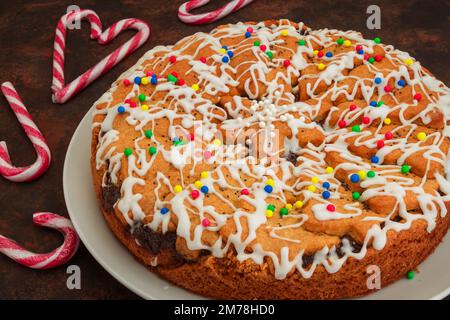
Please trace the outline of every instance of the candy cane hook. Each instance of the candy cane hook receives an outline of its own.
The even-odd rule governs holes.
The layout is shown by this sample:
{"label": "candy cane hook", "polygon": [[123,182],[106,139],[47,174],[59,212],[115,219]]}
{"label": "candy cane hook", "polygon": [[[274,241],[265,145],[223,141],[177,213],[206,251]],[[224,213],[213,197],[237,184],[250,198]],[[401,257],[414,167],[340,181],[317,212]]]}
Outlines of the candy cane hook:
{"label": "candy cane hook", "polygon": [[62,245],[50,252],[42,254],[31,252],[18,245],[16,242],[1,235],[0,236],[0,252],[9,257],[18,263],[33,269],[47,269],[57,267],[64,264],[71,259],[78,249],[79,243],[79,238],[73,227],[72,223],[66,218],[52,213],[43,212],[33,214],[33,220],[36,225],[45,227],[57,230],[64,235],[64,241]]}
{"label": "candy cane hook", "polygon": [[220,19],[235,11],[236,11],[247,5],[251,3],[256,0],[235,0],[231,1],[227,4],[216,10],[207,13],[199,14],[190,14],[189,11],[198,8],[207,4],[211,1],[209,0],[193,0],[182,4],[179,8],[178,15],[179,19],[185,23],[197,25],[211,23]]}
{"label": "candy cane hook", "polygon": [[14,182],[28,182],[36,179],[46,172],[50,164],[51,158],[51,153],[43,135],[33,121],[24,104],[14,87],[10,82],[6,82],[1,85],[1,90],[18,120],[28,137],[31,141],[37,154],[37,158],[34,164],[26,167],[16,167],[12,166],[6,143],[3,141],[0,142],[0,174],[5,178]]}

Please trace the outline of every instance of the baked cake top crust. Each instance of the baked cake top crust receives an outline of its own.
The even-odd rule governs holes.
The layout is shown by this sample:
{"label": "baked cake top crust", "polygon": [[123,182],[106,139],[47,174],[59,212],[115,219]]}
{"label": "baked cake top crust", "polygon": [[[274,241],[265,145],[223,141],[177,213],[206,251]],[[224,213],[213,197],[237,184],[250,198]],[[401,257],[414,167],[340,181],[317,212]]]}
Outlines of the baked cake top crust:
{"label": "baked cake top crust", "polygon": [[337,272],[349,257],[363,259],[369,247],[382,251],[388,238],[393,239],[397,232],[410,229],[413,224],[426,224],[428,231],[433,230],[438,215],[445,216],[450,187],[446,179],[448,168],[450,91],[407,53],[381,43],[380,39],[366,40],[356,31],[312,30],[301,23],[280,20],[220,26],[209,33],[198,33],[183,39],[173,46],[158,46],[146,53],[135,66],[123,74],[95,104],[93,132],[97,145],[93,166],[104,175],[103,188],[121,187],[111,199],[110,210],[133,231],[144,225],[158,233],[176,232],[176,249],[186,260],[195,260],[205,250],[217,257],[232,255],[243,261],[247,259],[270,269],[279,280],[296,270],[308,278],[320,264],[329,272]]}

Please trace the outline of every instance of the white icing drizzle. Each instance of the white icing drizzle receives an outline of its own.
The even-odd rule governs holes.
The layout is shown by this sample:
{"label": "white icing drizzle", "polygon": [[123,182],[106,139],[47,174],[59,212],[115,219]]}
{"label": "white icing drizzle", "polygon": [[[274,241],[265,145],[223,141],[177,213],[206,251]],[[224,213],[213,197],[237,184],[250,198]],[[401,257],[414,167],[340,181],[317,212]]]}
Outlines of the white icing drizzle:
{"label": "white icing drizzle", "polygon": [[[294,25],[287,20],[267,27],[262,23],[251,26],[254,30],[249,40],[242,37],[249,25],[241,23],[220,27],[209,34],[198,33],[183,40],[175,46],[158,46],[148,52],[97,101],[94,117],[105,116],[93,125],[100,128],[95,158],[97,171],[105,165],[113,183],[119,183],[119,172],[127,165],[126,177],[121,180],[121,196],[116,206],[130,226],[152,215],[147,227],[167,232],[173,214],[177,217],[176,234],[185,240],[189,250],[208,250],[216,257],[223,257],[232,246],[240,262],[249,259],[261,265],[266,257],[273,261],[276,279],[283,279],[294,267],[307,279],[320,264],[330,273],[337,272],[349,257],[362,259],[370,247],[381,251],[386,243],[388,230],[400,231],[409,229],[415,220],[425,220],[429,233],[435,228],[437,216],[446,216],[445,202],[450,198],[450,155],[443,151],[450,133],[447,123],[450,119],[450,91],[444,84],[425,72],[421,65],[407,54],[388,45],[377,45],[396,70],[380,68],[368,62],[353,47],[359,43],[366,54],[374,54],[377,49],[374,41],[362,39],[361,33],[326,29],[304,32],[304,24]],[[300,229],[309,230],[307,224],[316,221],[325,224],[348,219],[374,223],[368,228],[359,252],[355,252],[347,239],[342,239],[338,255],[336,246],[324,246],[316,251],[311,265],[303,267],[303,258],[307,254],[298,238],[286,236]],[[124,103],[113,104],[114,93],[124,80],[147,76],[144,71],[155,70],[166,76],[170,67],[168,56],[176,56],[178,62],[187,61],[190,67],[184,75],[195,75],[200,93],[189,86],[181,86],[162,78],[146,98],[147,110]],[[346,192],[335,173],[342,171],[348,176],[360,171],[375,170],[377,176],[360,181],[361,199],[339,206],[336,211],[329,211],[326,206],[343,198]],[[389,82],[399,89],[397,82],[402,79],[413,94],[420,92],[429,104],[412,116],[407,112],[419,102],[403,103],[391,92],[386,103],[374,109],[369,103],[387,94],[382,90]],[[398,122],[392,130],[394,137],[375,153],[381,163],[395,152],[400,152],[395,164],[371,164],[369,159],[350,151],[350,146],[376,150],[378,141],[383,138],[383,121],[394,113],[398,113]],[[266,216],[267,204],[276,201],[287,204],[287,194],[303,200],[305,209],[309,204],[310,216],[301,209],[288,213],[289,223],[269,227],[270,218]],[[196,139],[177,146],[166,146],[154,136],[149,139],[145,137],[144,128],[157,132],[162,120],[168,122],[168,139],[186,135],[194,129]],[[332,57],[323,57],[326,68],[318,73],[310,72],[316,65],[313,48],[320,47],[331,51],[338,37],[352,41],[352,50],[336,51]],[[167,172],[154,168],[156,156],[150,157],[146,149],[141,147],[147,140],[157,147],[158,154],[167,166],[179,172],[183,191],[176,193]],[[118,117],[125,117],[127,123],[139,136],[132,142],[133,154],[126,158],[116,145],[122,138],[115,122]],[[195,176],[205,164],[209,167],[209,176],[201,180],[215,198],[216,205],[228,209],[221,213],[202,192],[196,200],[191,197]],[[384,196],[396,199],[392,211],[387,214],[367,213],[362,203]],[[401,175],[398,168],[419,153],[426,165],[423,176]],[[430,114],[437,111],[443,114],[443,128],[429,133],[424,141],[415,140],[416,131],[432,122]],[[365,105],[354,110],[332,106],[320,125],[315,122],[328,100],[360,101]],[[236,138],[254,128],[253,134],[238,143],[218,146],[211,143],[220,132],[231,132]],[[230,47],[238,64],[222,63],[222,42],[234,37],[240,37],[241,41]],[[236,95],[221,108],[204,95],[223,96],[240,86],[248,99]],[[258,232],[266,227],[272,241],[280,241],[278,253],[258,243]],[[361,125],[360,133],[336,126],[339,121],[356,124],[364,115],[380,125]],[[319,146],[311,142],[302,147],[299,140],[305,130],[315,130],[324,136]],[[263,156],[242,156],[247,150],[244,144],[252,145],[254,137],[263,137]],[[318,192],[307,190],[313,176],[321,182],[329,183],[330,198],[326,199]],[[146,196],[135,191],[139,186],[155,198],[152,212],[144,212],[141,205]],[[335,166],[333,173],[327,173],[325,155],[337,153],[343,161]],[[370,78],[348,74],[348,70],[355,70],[357,62],[369,70]],[[250,195],[240,195],[237,202],[230,200],[223,191],[238,192],[245,188],[249,189]],[[408,212],[406,197],[410,194],[416,198],[419,212]],[[306,41],[294,50],[286,44],[284,32],[290,37]],[[280,72],[284,59],[276,57],[279,52],[290,53],[290,65]],[[285,126],[291,134],[283,136],[281,146],[276,146],[279,136],[274,130]],[[126,99],[135,98],[141,91],[140,85],[132,84]],[[201,50],[212,50],[208,64],[198,61]],[[272,51],[273,59],[252,43],[256,40]],[[268,178],[274,180],[273,193],[263,191]],[[206,230],[218,235],[208,244],[203,238]],[[220,231],[231,223],[236,229],[225,236]],[[295,152],[296,165],[283,158]],[[444,167],[430,176],[431,164]],[[156,183],[154,188],[145,184],[148,176]],[[430,189],[426,181],[434,180],[438,186]],[[303,91],[295,86],[297,82],[306,83]],[[298,102],[297,94],[307,95],[307,99]],[[118,113],[118,106],[126,107],[123,116]],[[208,227],[201,224],[205,218],[212,222]],[[382,84],[374,84],[374,77],[382,78]],[[239,59],[250,53],[254,60]],[[165,215],[159,211],[164,207],[171,209]],[[403,62],[411,58],[412,64],[407,67]],[[402,222],[391,220],[396,214]],[[205,160],[204,153],[210,152],[210,158]],[[251,186],[243,177],[252,181]]]}

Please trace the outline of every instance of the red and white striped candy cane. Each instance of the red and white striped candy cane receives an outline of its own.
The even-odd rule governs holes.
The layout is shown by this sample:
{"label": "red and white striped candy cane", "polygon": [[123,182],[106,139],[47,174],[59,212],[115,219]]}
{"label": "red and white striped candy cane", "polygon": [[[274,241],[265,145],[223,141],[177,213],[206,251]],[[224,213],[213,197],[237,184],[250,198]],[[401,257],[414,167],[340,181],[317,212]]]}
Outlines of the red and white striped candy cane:
{"label": "red and white striped candy cane", "polygon": [[211,1],[209,0],[194,0],[186,2],[179,7],[178,15],[179,19],[185,23],[197,25],[211,23],[220,19],[235,11],[236,11],[247,5],[251,3],[256,0],[234,0],[216,10],[207,13],[199,14],[190,14],[189,11],[198,8],[207,4]]}
{"label": "red and white striped candy cane", "polygon": [[57,267],[64,264],[69,261],[76,252],[79,245],[79,238],[70,220],[61,216],[51,213],[43,212],[33,214],[33,220],[36,225],[58,230],[60,232],[64,235],[64,240],[63,244],[51,252],[42,254],[31,252],[18,245],[16,242],[1,235],[0,236],[0,253],[2,253],[9,257],[18,263],[33,269],[47,269]]}
{"label": "red and white striped candy cane", "polygon": [[[62,104],[66,102],[90,84],[144,44],[150,35],[150,29],[148,24],[138,19],[131,18],[121,20],[115,23],[102,33],[102,24],[97,14],[91,10],[70,11],[59,20],[56,31],[54,44],[53,65],[53,83],[52,81],[53,102]],[[134,29],[138,31],[133,37],[94,66],[65,86],[64,64],[65,60],[66,32],[67,25],[86,18],[90,22],[91,30],[91,38],[96,39],[98,43],[103,45],[108,43],[117,37],[122,31],[130,29]]]}
{"label": "red and white striped candy cane", "polygon": [[11,162],[6,143],[3,141],[0,142],[0,174],[5,178],[14,182],[28,182],[36,179],[46,172],[51,162],[51,154],[48,146],[41,132],[33,121],[24,104],[14,87],[10,82],[6,82],[1,85],[1,90],[18,120],[28,137],[31,141],[37,154],[37,159],[32,165],[25,167],[16,167],[11,164]]}

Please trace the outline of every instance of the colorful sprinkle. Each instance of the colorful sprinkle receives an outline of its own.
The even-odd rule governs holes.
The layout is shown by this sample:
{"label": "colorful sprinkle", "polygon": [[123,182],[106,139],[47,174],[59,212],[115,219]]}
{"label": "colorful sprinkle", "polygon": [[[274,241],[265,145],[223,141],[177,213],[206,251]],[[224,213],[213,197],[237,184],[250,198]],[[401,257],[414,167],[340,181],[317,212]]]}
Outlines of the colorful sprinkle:
{"label": "colorful sprinkle", "polygon": [[266,212],[265,213],[267,218],[272,218],[274,213],[272,210],[266,210]]}
{"label": "colorful sprinkle", "polygon": [[169,74],[167,78],[168,81],[171,82],[176,83],[178,79],[172,74]]}
{"label": "colorful sprinkle", "polygon": [[263,44],[264,45],[260,45],[260,50],[264,52],[267,50],[267,46]]}
{"label": "colorful sprinkle", "polygon": [[420,132],[417,134],[417,138],[421,141],[423,141],[427,138],[427,134],[424,132]]}
{"label": "colorful sprinkle", "polygon": [[153,146],[148,149],[150,150],[148,150],[151,155],[155,155],[157,152],[157,148]]}
{"label": "colorful sprinkle", "polygon": [[170,56],[169,58],[169,62],[173,64],[174,63],[178,60],[177,59],[175,56]]}
{"label": "colorful sprinkle", "polygon": [[151,84],[156,85],[158,82],[157,76],[155,75],[153,75],[151,79]]}
{"label": "colorful sprinkle", "polygon": [[226,52],[228,53],[227,54],[229,58],[233,58],[234,54],[234,52],[230,50]]}
{"label": "colorful sprinkle", "polygon": [[292,204],[288,203],[284,206],[289,210],[291,210],[293,208]]}
{"label": "colorful sprinkle", "polygon": [[280,215],[283,216],[287,215],[288,213],[288,209],[284,207],[285,208],[281,208],[280,211]]}
{"label": "colorful sprinkle", "polygon": [[350,111],[353,111],[357,109],[357,106],[355,104],[351,104],[349,107]]}
{"label": "colorful sprinkle", "polygon": [[209,151],[205,151],[204,154],[204,158],[207,160],[211,158],[212,157],[212,153]]}
{"label": "colorful sprinkle", "polygon": [[149,106],[144,104],[144,105],[141,106],[141,110],[146,111],[150,110],[149,109]]}
{"label": "colorful sprinkle", "polygon": [[254,41],[254,46],[258,46],[259,48],[260,44],[260,41]]}
{"label": "colorful sprinkle", "polygon": [[250,193],[250,191],[249,190],[245,188],[246,189],[242,189],[240,193],[242,194],[240,195],[249,195]]}
{"label": "colorful sprinkle", "polygon": [[338,126],[341,128],[345,128],[346,126],[347,125],[345,120],[341,120],[338,122]]}
{"label": "colorful sprinkle", "polygon": [[222,141],[218,139],[214,139],[213,142],[214,145],[217,146],[221,146],[222,145]]}
{"label": "colorful sprinkle", "polygon": [[267,179],[266,181],[266,185],[272,186],[272,188],[275,184],[274,180],[272,179]]}
{"label": "colorful sprinkle", "polygon": [[181,191],[183,190],[181,185],[175,185],[174,188],[174,192],[177,193],[183,192]]}
{"label": "colorful sprinkle", "polygon": [[145,85],[149,84],[149,80],[148,77],[145,77],[141,79],[141,84]]}
{"label": "colorful sprinkle", "polygon": [[392,91],[392,87],[388,85],[387,84],[384,88],[384,91],[387,92],[387,93]]}
{"label": "colorful sprinkle", "polygon": [[129,86],[131,83],[129,79],[125,79],[124,78],[123,83],[125,86]]}
{"label": "colorful sprinkle", "polygon": [[361,130],[359,125],[354,125],[352,128],[352,132],[360,132]]}
{"label": "colorful sprinkle", "polygon": [[204,56],[200,57],[199,59],[202,63],[206,64],[207,60],[206,57],[202,57]]}
{"label": "colorful sprinkle", "polygon": [[281,32],[281,35],[286,36],[288,35],[288,30],[287,29],[283,29]]}
{"label": "colorful sprinkle", "polygon": [[338,45],[342,45],[344,42],[345,41],[341,38],[339,38],[338,40],[337,38],[337,43]]}
{"label": "colorful sprinkle", "polygon": [[380,62],[382,61],[383,57],[382,55],[375,55],[375,61]]}
{"label": "colorful sprinkle", "polygon": [[365,117],[362,118],[362,123],[365,124],[370,124],[370,118],[365,116]]}
{"label": "colorful sprinkle", "polygon": [[170,210],[166,207],[162,207],[164,208],[161,208],[160,213],[163,214],[167,214],[169,211]]}
{"label": "colorful sprinkle", "polygon": [[124,151],[125,156],[128,157],[131,155],[132,155],[133,151],[131,148],[125,148]]}
{"label": "colorful sprinkle", "polygon": [[306,42],[304,39],[300,39],[297,43],[299,44],[297,45],[303,46],[307,43]]}
{"label": "colorful sprinkle", "polygon": [[271,51],[267,51],[266,54],[267,55],[269,59],[273,59],[273,53]]}
{"label": "colorful sprinkle", "polygon": [[314,185],[310,185],[309,187],[308,185],[308,190],[311,192],[315,192],[316,191],[316,187]]}
{"label": "colorful sprinkle", "polygon": [[361,195],[360,194],[359,192],[352,192],[352,198],[355,200],[359,200]]}
{"label": "colorful sprinkle", "polygon": [[299,200],[295,202],[294,205],[295,208],[299,209],[303,207],[303,202],[300,200]]}
{"label": "colorful sprinkle", "polygon": [[331,194],[329,191],[323,191],[322,196],[325,200],[330,198]]}
{"label": "colorful sprinkle", "polygon": [[196,180],[194,183],[194,186],[199,189],[203,186],[203,184],[200,180]]}
{"label": "colorful sprinkle", "polygon": [[329,58],[333,57],[333,53],[329,51],[325,54],[327,58]]}
{"label": "colorful sprinkle", "polygon": [[199,191],[197,190],[193,190],[191,193],[192,200],[193,198],[194,200],[198,198],[200,195]]}
{"label": "colorful sprinkle", "polygon": [[317,66],[318,69],[320,70],[324,70],[325,69],[325,65],[323,63],[319,63]]}
{"label": "colorful sprinkle", "polygon": [[387,131],[385,134],[385,138],[388,140],[392,139],[393,137],[393,133],[391,131]]}
{"label": "colorful sprinkle", "polygon": [[202,171],[201,174],[201,178],[205,179],[208,178],[209,174],[207,171]]}
{"label": "colorful sprinkle", "polygon": [[384,147],[385,146],[385,142],[383,140],[379,140],[378,142],[377,140],[377,148],[380,149]]}
{"label": "colorful sprinkle", "polygon": [[356,183],[360,181],[360,178],[358,174],[352,174],[350,177],[351,182]]}
{"label": "colorful sprinkle", "polygon": [[209,192],[209,188],[206,186],[202,186],[200,190],[202,193],[207,194]]}
{"label": "colorful sprinkle", "polygon": [[324,182],[322,185],[323,188],[325,189],[329,189],[330,187],[330,183],[328,182]]}
{"label": "colorful sprinkle", "polygon": [[328,204],[326,208],[328,211],[333,212],[334,212],[336,208],[335,207],[333,204]]}
{"label": "colorful sprinkle", "polygon": [[334,169],[333,168],[329,166],[329,167],[326,168],[325,171],[328,175],[329,174],[333,173]]}
{"label": "colorful sprinkle", "polygon": [[389,125],[391,124],[391,119],[389,118],[385,118],[384,120],[384,124]]}
{"label": "colorful sprinkle", "polygon": [[381,43],[381,39],[378,37],[374,38],[373,40],[376,44],[380,44]]}
{"label": "colorful sprinkle", "polygon": [[194,91],[198,91],[199,89],[199,85],[198,84],[194,84],[193,83],[192,88]]}
{"label": "colorful sprinkle", "polygon": [[139,94],[138,99],[142,102],[144,102],[146,99],[146,95],[144,94]]}
{"label": "colorful sprinkle", "polygon": [[273,213],[275,210],[275,206],[271,204],[270,203],[267,207],[267,210],[271,210]]}
{"label": "colorful sprinkle", "polygon": [[152,138],[153,134],[152,130],[147,130],[144,132],[145,136],[145,137],[150,138]]}
{"label": "colorful sprinkle", "polygon": [[406,83],[405,80],[401,79],[397,82],[397,85],[401,87],[405,87]]}
{"label": "colorful sprinkle", "polygon": [[117,108],[117,112],[120,114],[126,113],[125,112],[126,110],[124,106],[120,106]]}
{"label": "colorful sprinkle", "polygon": [[290,66],[291,65],[291,61],[287,59],[283,61],[284,68],[285,66],[286,68]]}
{"label": "colorful sprinkle", "polygon": [[371,162],[376,164],[377,163],[379,162],[379,157],[375,156],[372,156],[371,158]]}
{"label": "colorful sprinkle", "polygon": [[414,100],[419,101],[423,98],[422,97],[421,94],[417,93],[413,96]]}
{"label": "colorful sprinkle", "polygon": [[359,177],[361,180],[366,178],[366,174],[367,175],[365,171],[361,170],[360,169],[357,173]]}
{"label": "colorful sprinkle", "polygon": [[134,79],[134,83],[138,85],[141,83],[141,78],[139,77],[135,77]]}
{"label": "colorful sprinkle", "polygon": [[229,61],[229,57],[228,56],[224,56],[223,58],[222,56],[222,62],[224,63],[228,63]]}
{"label": "colorful sprinkle", "polygon": [[251,33],[247,31],[245,34],[246,39],[247,38],[250,38],[251,37]]}
{"label": "colorful sprinkle", "polygon": [[402,173],[404,174],[408,174],[410,171],[411,167],[407,165],[402,165],[401,170]]}
{"label": "colorful sprinkle", "polygon": [[202,220],[202,224],[205,228],[206,227],[210,226],[211,222],[210,223],[209,219],[205,218],[203,219]]}
{"label": "colorful sprinkle", "polygon": [[371,178],[375,177],[376,173],[373,171],[371,170],[367,172],[367,177]]}
{"label": "colorful sprinkle", "polygon": [[377,107],[377,102],[373,100],[370,102],[370,106],[375,107]]}
{"label": "colorful sprinkle", "polygon": [[407,279],[409,280],[413,280],[415,276],[415,272],[413,271],[408,271],[406,275]]}
{"label": "colorful sprinkle", "polygon": [[273,191],[273,187],[269,185],[267,185],[264,187],[264,191],[268,193],[272,193]]}
{"label": "colorful sprinkle", "polygon": [[408,58],[409,59],[405,59],[404,62],[407,66],[410,66],[414,63],[412,59]]}
{"label": "colorful sprinkle", "polygon": [[382,82],[382,78],[378,77],[377,76],[374,80],[375,83],[377,84],[381,84]]}
{"label": "colorful sprinkle", "polygon": [[351,41],[349,40],[345,40],[343,44],[344,44],[345,47],[347,47],[351,46]]}
{"label": "colorful sprinkle", "polygon": [[311,180],[311,182],[315,184],[319,182],[319,178],[317,177],[312,177]]}

